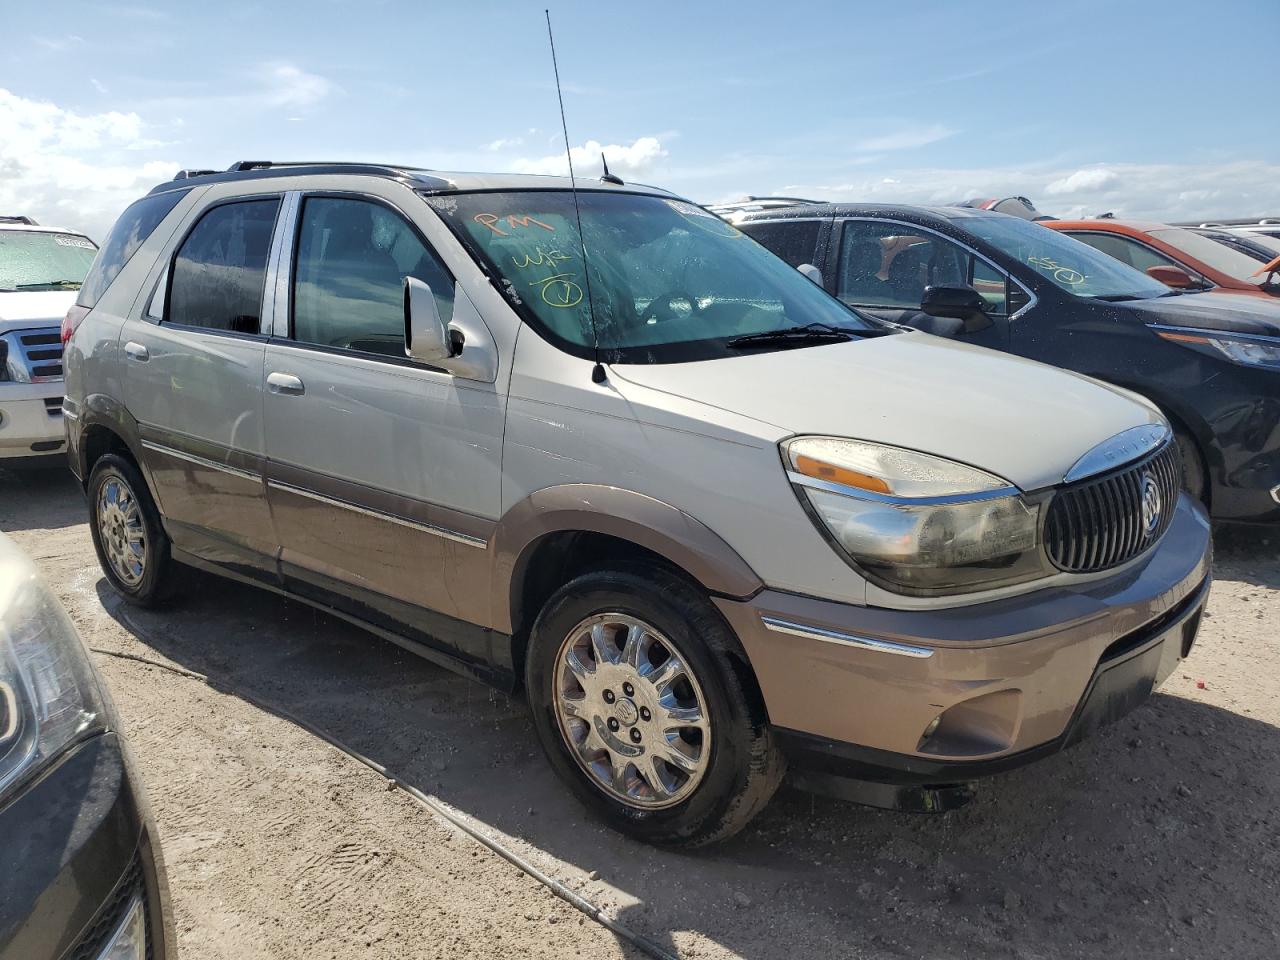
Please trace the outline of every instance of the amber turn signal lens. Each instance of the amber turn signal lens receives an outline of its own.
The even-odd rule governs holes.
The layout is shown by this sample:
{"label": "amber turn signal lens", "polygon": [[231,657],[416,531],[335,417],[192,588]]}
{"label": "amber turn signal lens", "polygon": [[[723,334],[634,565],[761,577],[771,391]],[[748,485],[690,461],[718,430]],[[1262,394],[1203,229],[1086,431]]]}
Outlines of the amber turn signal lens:
{"label": "amber turn signal lens", "polygon": [[795,460],[794,465],[797,472],[808,477],[881,494],[892,494],[891,488],[883,479],[865,474],[848,468],[838,466],[804,455],[798,455]]}
{"label": "amber turn signal lens", "polygon": [[1169,341],[1178,342],[1185,342],[1206,344],[1210,341],[1207,337],[1199,335],[1177,333],[1165,330],[1157,331],[1158,336]]}

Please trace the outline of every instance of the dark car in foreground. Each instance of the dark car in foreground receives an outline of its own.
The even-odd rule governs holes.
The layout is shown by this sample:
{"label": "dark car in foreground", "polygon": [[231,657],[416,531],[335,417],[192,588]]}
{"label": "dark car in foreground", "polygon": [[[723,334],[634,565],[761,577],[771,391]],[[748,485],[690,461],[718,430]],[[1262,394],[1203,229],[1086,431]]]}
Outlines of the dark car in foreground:
{"label": "dark car in foreground", "polygon": [[171,960],[174,956],[164,873],[154,829],[119,733],[110,701],[67,614],[17,547],[0,533],[0,960]]}
{"label": "dark car in foreground", "polygon": [[753,213],[737,226],[850,305],[880,318],[1067,368],[1139,392],[1157,403],[1172,422],[1183,450],[1186,487],[1209,506],[1213,519],[1240,522],[1280,522],[1280,304],[1270,298],[1176,290],[1072,238],[1027,220],[984,210],[860,204],[824,204]]}

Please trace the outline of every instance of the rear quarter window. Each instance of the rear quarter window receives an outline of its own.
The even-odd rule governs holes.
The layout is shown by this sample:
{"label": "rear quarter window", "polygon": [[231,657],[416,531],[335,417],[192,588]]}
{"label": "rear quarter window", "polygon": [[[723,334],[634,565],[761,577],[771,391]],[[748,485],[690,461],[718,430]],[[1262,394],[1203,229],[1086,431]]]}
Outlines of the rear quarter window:
{"label": "rear quarter window", "polygon": [[819,221],[778,221],[747,222],[739,225],[739,229],[758,242],[793,267],[813,262],[821,225]]}
{"label": "rear quarter window", "polygon": [[145,197],[133,203],[119,217],[103,243],[81,288],[77,303],[82,306],[92,308],[128,261],[159,224],[189,191],[177,190],[156,195]]}

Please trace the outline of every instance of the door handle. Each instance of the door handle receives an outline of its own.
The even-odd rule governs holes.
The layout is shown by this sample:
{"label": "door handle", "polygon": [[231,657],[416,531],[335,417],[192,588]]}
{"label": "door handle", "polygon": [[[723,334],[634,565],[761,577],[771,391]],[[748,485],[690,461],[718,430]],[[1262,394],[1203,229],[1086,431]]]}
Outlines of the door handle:
{"label": "door handle", "polygon": [[268,387],[271,393],[282,395],[302,395],[305,391],[304,382],[299,378],[290,374],[279,372],[272,372],[267,377]]}
{"label": "door handle", "polygon": [[134,341],[128,341],[125,345],[125,352],[128,358],[145,363],[149,358],[149,353],[148,348],[144,345]]}

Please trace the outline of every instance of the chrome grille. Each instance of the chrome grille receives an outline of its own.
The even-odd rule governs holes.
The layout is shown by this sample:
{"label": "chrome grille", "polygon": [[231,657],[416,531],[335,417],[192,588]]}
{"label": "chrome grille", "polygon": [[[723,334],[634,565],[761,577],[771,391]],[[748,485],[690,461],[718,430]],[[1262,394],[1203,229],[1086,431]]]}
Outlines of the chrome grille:
{"label": "chrome grille", "polygon": [[41,382],[61,379],[63,375],[63,347],[58,326],[10,332],[0,337],[5,341],[8,379],[17,382]]}
{"label": "chrome grille", "polygon": [[1161,448],[1138,461],[1114,471],[1060,489],[1051,502],[1046,515],[1045,540],[1048,556],[1055,566],[1063,571],[1079,573],[1100,571],[1119,565],[1139,555],[1162,536],[1172,519],[1181,484],[1181,464],[1176,443],[1169,441]]}

